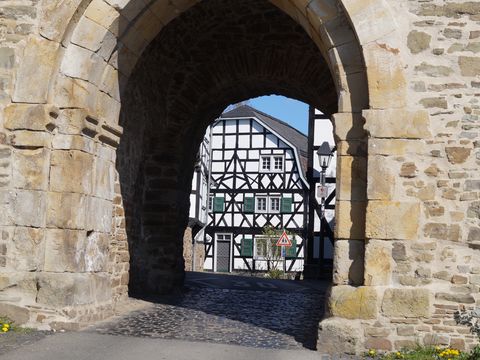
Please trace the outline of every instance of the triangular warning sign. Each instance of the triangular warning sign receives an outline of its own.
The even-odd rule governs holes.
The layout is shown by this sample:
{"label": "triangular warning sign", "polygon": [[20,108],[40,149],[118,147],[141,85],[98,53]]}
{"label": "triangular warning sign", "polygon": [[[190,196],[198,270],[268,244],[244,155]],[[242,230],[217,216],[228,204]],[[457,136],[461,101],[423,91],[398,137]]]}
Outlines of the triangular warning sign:
{"label": "triangular warning sign", "polygon": [[286,231],[284,230],[282,234],[278,240],[276,244],[276,246],[283,246],[290,247],[292,246],[292,242],[291,241],[288,237]]}

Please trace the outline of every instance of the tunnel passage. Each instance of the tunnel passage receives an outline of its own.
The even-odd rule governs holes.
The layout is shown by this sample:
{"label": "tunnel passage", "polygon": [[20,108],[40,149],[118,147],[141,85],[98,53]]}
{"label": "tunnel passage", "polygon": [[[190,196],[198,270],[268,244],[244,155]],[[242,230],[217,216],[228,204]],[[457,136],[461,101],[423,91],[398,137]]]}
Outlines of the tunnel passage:
{"label": "tunnel passage", "polygon": [[[120,125],[124,127],[124,133],[117,154],[117,165],[125,213],[130,252],[130,293],[134,295],[156,294],[168,291],[182,283],[184,272],[182,249],[183,233],[188,219],[189,197],[195,155],[206,127],[216,118],[227,105],[260,95],[280,94],[306,102],[332,115],[337,109],[337,94],[329,68],[318,48],[300,25],[267,0],[208,0],[199,3],[169,23],[145,51],[136,66],[123,93]],[[118,59],[121,70],[122,57]]]}

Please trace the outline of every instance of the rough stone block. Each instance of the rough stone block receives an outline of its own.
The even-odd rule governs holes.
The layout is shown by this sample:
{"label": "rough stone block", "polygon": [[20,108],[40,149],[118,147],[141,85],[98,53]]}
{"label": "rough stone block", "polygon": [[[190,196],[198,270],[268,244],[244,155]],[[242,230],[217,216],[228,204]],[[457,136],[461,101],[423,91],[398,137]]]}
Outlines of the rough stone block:
{"label": "rough stone block", "polygon": [[[95,303],[95,291],[93,285],[93,274],[58,273],[42,273],[38,275],[38,291],[37,302],[39,304],[51,307],[62,307],[78,305],[83,305]],[[103,289],[107,291],[109,289]]]}
{"label": "rough stone block", "polygon": [[387,289],[385,292],[382,304],[382,311],[387,317],[392,317],[420,318],[418,317],[428,318],[431,313],[431,302],[429,289],[406,289]]}
{"label": "rough stone block", "polygon": [[46,132],[41,132],[25,130],[15,130],[10,133],[9,140],[10,144],[15,147],[26,148],[31,148],[50,147],[51,139],[51,135]]}
{"label": "rough stone block", "polygon": [[362,285],[364,278],[364,262],[365,242],[362,240],[335,240],[335,248],[334,255],[335,257],[333,273],[333,283],[336,285]]}
{"label": "rough stone block", "polygon": [[80,231],[57,229],[46,229],[45,271],[50,272],[85,272],[85,260],[84,260],[86,240],[86,231]]}
{"label": "rough stone block", "polygon": [[420,203],[377,201],[369,201],[367,208],[366,223],[366,237],[372,239],[387,239],[410,240],[416,239],[419,226],[420,210]]}
{"label": "rough stone block", "polygon": [[115,174],[114,164],[101,158],[96,158],[95,163],[95,172],[93,190],[93,194],[98,197],[109,200],[113,199],[114,192],[114,188]]}
{"label": "rough stone block", "polygon": [[55,66],[57,51],[59,47],[59,43],[39,37],[31,36],[28,39],[22,61],[17,71],[14,92],[12,98],[14,102],[35,103],[45,103],[47,100],[47,95],[52,72]]}
{"label": "rough stone block", "polygon": [[364,128],[364,118],[358,113],[337,113],[332,115],[333,122],[334,126],[334,133],[337,138],[341,140],[360,140],[366,138],[367,134]]}
{"label": "rough stone block", "polygon": [[108,30],[86,17],[82,17],[75,28],[75,31],[73,32],[71,42],[82,47],[87,49],[93,52],[97,52],[100,48],[102,44],[104,38]]}
{"label": "rough stone block", "polygon": [[16,227],[14,233],[12,241],[8,251],[7,259],[8,266],[19,271],[38,271],[43,270],[44,266],[45,250],[45,238],[44,229],[33,228],[29,227]]}
{"label": "rough stone block", "polygon": [[65,229],[85,229],[86,221],[86,205],[87,201],[86,196],[74,193],[59,193],[49,192],[48,195],[47,222],[47,227],[55,227]]}
{"label": "rough stone block", "polygon": [[41,191],[17,190],[15,194],[15,204],[14,208],[15,224],[22,226],[41,227],[45,227],[46,217],[46,193]]}
{"label": "rough stone block", "polygon": [[13,176],[14,186],[17,188],[31,190],[48,190],[48,182],[50,162],[50,153],[48,149],[25,150],[16,149],[14,153],[13,170]]}
{"label": "rough stone block", "polygon": [[348,239],[365,240],[365,225],[366,207],[366,203],[364,202],[336,201],[336,216],[335,237],[337,239]]}
{"label": "rough stone block", "polygon": [[92,189],[93,157],[92,155],[79,151],[73,150],[69,151],[57,150],[53,150],[51,157],[50,184],[50,190],[61,192],[72,192],[84,194],[90,194]]}
{"label": "rough stone block", "polygon": [[425,139],[431,137],[429,128],[430,124],[428,112],[422,110],[412,111],[384,110],[364,110],[363,115],[366,120],[365,127],[372,137],[383,138]]}
{"label": "rough stone block", "polygon": [[59,42],[63,39],[63,35],[75,12],[81,0],[63,0],[60,7],[58,1],[46,0],[42,0],[42,3],[40,7],[39,18],[39,22],[38,20],[40,34],[45,38]]}
{"label": "rough stone block", "polygon": [[395,190],[396,182],[396,178],[391,172],[391,167],[384,156],[370,156],[368,160],[368,174],[382,174],[382,176],[369,176],[367,179],[367,198],[370,200],[390,200],[392,197]]}
{"label": "rough stone block", "polygon": [[392,260],[392,244],[391,242],[375,240],[369,240],[366,245],[365,252],[365,286],[388,285],[391,283],[393,265]]}
{"label": "rough stone block", "polygon": [[332,286],[331,293],[328,301],[329,311],[333,316],[349,319],[372,319],[376,318],[378,314],[377,297],[376,288],[371,287]]}
{"label": "rough stone block", "polygon": [[13,304],[1,303],[0,306],[0,313],[4,316],[5,316],[14,321],[16,325],[23,325],[29,322],[30,316],[29,312],[27,308],[18,306]]}
{"label": "rough stone block", "polygon": [[50,106],[42,105],[16,104],[11,104],[6,107],[4,111],[5,122],[4,123],[5,128],[9,130],[23,130],[42,131],[46,131],[47,125],[51,123],[53,119],[51,118],[50,113],[56,111],[56,109]]}
{"label": "rough stone block", "polygon": [[15,197],[15,193],[12,191],[0,190],[0,206],[1,210],[0,213],[0,225],[4,226],[13,225],[14,223],[14,217]]}
{"label": "rough stone block", "polygon": [[87,201],[86,224],[86,230],[94,230],[99,232],[108,233],[112,230],[113,206],[112,202],[110,200],[106,200],[94,197],[89,197]]}
{"label": "rough stone block", "polygon": [[364,201],[366,200],[367,163],[367,159],[363,157],[339,156],[337,162],[338,173],[336,195],[337,199],[341,201],[343,200]]}
{"label": "rough stone block", "polygon": [[339,353],[356,354],[360,351],[362,335],[362,330],[360,324],[349,320],[338,318],[323,319],[319,326],[318,339],[318,348],[324,353],[338,355]]}

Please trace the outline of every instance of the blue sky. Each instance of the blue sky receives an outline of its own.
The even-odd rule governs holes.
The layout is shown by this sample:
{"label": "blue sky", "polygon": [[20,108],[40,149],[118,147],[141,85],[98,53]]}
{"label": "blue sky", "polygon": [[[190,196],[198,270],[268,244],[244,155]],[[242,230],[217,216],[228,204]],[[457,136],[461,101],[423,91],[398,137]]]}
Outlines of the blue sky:
{"label": "blue sky", "polygon": [[273,116],[288,123],[305,134],[308,132],[308,104],[282,96],[274,95],[264,96],[248,100],[248,105]]}

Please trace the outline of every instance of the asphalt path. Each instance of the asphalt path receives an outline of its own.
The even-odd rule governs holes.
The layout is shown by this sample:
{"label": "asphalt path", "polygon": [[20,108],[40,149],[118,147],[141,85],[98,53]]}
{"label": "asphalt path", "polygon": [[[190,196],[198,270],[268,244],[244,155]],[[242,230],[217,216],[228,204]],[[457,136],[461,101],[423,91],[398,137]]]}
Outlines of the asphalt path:
{"label": "asphalt path", "polygon": [[332,357],[308,350],[288,350],[262,349],[232,345],[192,342],[187,342],[176,340],[153,339],[132,337],[102,335],[85,332],[73,332],[49,336],[33,344],[27,345],[0,356],[0,359],[31,360],[159,360],[215,360],[219,359],[238,360],[312,360],[345,359],[344,357]]}

